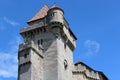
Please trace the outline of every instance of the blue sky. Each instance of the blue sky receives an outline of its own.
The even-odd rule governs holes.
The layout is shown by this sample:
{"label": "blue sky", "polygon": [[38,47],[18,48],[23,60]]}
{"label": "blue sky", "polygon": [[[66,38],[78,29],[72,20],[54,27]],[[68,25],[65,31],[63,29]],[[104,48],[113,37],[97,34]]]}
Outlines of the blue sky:
{"label": "blue sky", "polygon": [[120,15],[120,1],[118,0],[67,0],[19,0],[0,0],[0,80],[17,80],[17,54],[18,44],[22,43],[22,38],[19,34],[19,29],[27,26],[26,22],[30,19],[31,19],[34,14],[45,4],[47,4],[51,6],[55,3],[63,9],[65,13],[65,17],[68,21],[70,25],[70,27],[77,37],[78,38],[77,43],[77,47],[75,51],[74,52],[74,62],[81,61],[85,63],[89,66],[96,70],[98,70],[103,71],[110,80],[120,80],[119,74],[120,70],[119,68],[120,66]]}

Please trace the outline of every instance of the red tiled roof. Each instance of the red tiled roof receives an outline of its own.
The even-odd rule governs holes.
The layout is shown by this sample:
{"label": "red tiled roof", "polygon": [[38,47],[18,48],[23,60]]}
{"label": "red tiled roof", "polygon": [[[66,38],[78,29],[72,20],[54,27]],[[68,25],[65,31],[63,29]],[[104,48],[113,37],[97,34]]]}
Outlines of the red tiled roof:
{"label": "red tiled roof", "polygon": [[34,17],[30,20],[27,22],[31,22],[42,18],[46,16],[49,9],[50,9],[48,5],[44,5],[41,10],[40,9],[36,15],[34,15]]}

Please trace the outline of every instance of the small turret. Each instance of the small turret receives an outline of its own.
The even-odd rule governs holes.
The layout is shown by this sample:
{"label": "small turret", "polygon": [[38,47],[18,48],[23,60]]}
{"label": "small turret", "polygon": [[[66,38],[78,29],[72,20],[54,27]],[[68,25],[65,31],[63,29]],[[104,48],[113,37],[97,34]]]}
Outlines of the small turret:
{"label": "small turret", "polygon": [[62,9],[56,6],[52,7],[48,12],[49,22],[49,24],[55,24],[56,23],[62,25],[64,24],[64,16],[63,18],[64,13]]}

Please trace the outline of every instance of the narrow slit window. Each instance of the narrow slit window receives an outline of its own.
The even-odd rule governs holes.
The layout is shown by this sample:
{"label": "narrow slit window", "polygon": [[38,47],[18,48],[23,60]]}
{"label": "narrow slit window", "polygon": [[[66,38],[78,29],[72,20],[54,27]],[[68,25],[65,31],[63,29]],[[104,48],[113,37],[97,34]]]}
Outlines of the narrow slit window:
{"label": "narrow slit window", "polygon": [[64,65],[65,71],[67,69],[68,65],[68,63],[66,59],[64,61]]}
{"label": "narrow slit window", "polygon": [[42,45],[43,43],[43,39],[39,40],[38,41],[38,45]]}
{"label": "narrow slit window", "polygon": [[66,41],[64,44],[64,48],[66,49]]}
{"label": "narrow slit window", "polygon": [[40,45],[40,40],[38,40],[38,45]]}
{"label": "narrow slit window", "polygon": [[41,46],[43,43],[43,39],[41,39],[41,44],[40,42]]}
{"label": "narrow slit window", "polygon": [[43,30],[44,28],[44,32],[46,32],[46,28],[44,26]]}

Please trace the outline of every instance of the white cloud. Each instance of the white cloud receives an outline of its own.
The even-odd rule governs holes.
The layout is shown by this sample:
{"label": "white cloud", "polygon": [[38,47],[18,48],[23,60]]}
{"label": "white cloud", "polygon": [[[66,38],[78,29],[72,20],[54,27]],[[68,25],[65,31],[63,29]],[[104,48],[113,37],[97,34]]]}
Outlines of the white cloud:
{"label": "white cloud", "polygon": [[13,53],[4,53],[0,52],[0,66],[1,64],[0,69],[0,76],[5,77],[3,78],[15,77],[16,79],[17,75],[17,56],[12,54]]}
{"label": "white cloud", "polygon": [[4,17],[3,20],[7,23],[13,26],[19,26],[20,24],[19,23],[12,20],[6,17]]}
{"label": "white cloud", "polygon": [[[13,26],[11,27],[17,27],[18,29],[18,26],[22,26],[17,22],[15,21],[10,19],[7,17],[0,17],[0,30],[2,31],[6,29],[8,29],[8,27]],[[9,25],[6,25],[7,24]],[[15,28],[15,29],[16,29],[17,28]]]}
{"label": "white cloud", "polygon": [[98,53],[100,49],[100,45],[97,41],[87,40],[86,40],[84,44],[84,45],[87,50],[86,55],[88,56],[92,56]]}
{"label": "white cloud", "polygon": [[11,47],[10,45],[10,50],[6,52],[2,51],[0,51],[0,76],[5,78],[9,78],[12,77],[17,78],[18,64],[17,59],[17,55],[18,47],[17,49],[18,45],[19,44],[20,44],[22,40],[18,37],[17,37],[12,41],[10,43]]}

